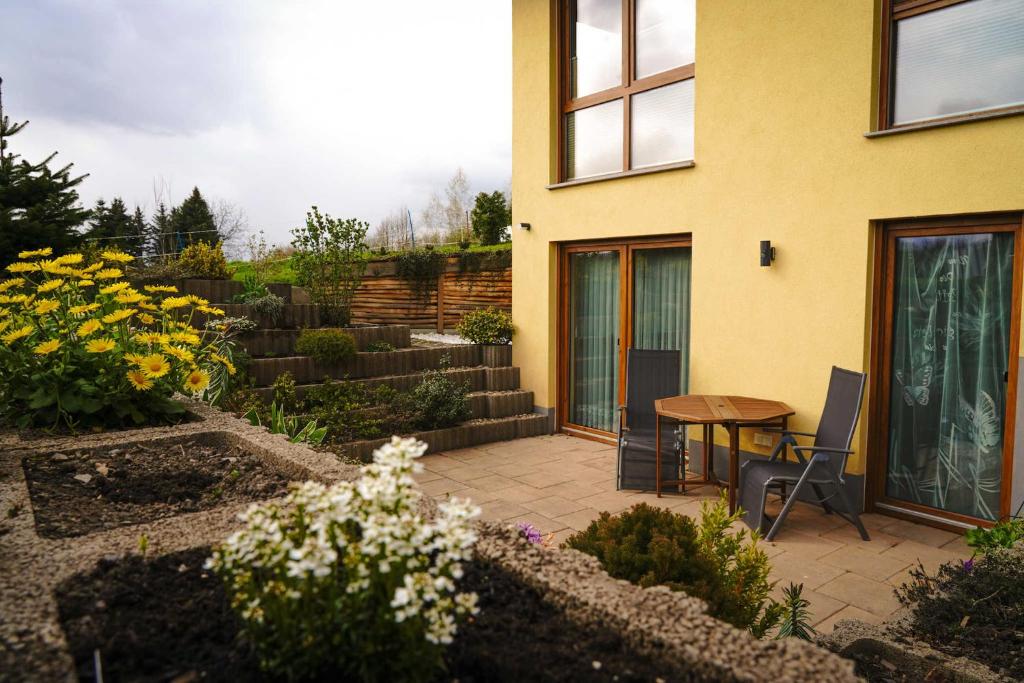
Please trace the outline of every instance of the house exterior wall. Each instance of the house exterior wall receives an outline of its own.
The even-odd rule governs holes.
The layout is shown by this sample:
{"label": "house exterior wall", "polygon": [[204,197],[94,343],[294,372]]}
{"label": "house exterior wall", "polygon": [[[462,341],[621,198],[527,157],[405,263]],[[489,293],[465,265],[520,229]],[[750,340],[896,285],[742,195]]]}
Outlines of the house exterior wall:
{"label": "house exterior wall", "polygon": [[[867,370],[870,360],[874,225],[884,219],[1024,209],[1024,117],[1018,116],[872,138],[864,137],[876,117],[879,1],[809,2],[805,0],[697,0],[695,167],[550,189],[557,178],[558,115],[555,0],[513,0],[513,223],[529,222],[531,231],[513,230],[513,316],[517,329],[513,362],[522,369],[522,385],[534,390],[538,409],[549,410],[557,405],[557,242],[661,234],[690,234],[693,242],[690,374],[691,392],[762,396],[787,401],[797,412],[792,428],[814,429],[822,407],[830,366]],[[864,414],[849,469],[853,474],[865,471],[867,418]],[[758,266],[758,241],[769,238],[779,253],[772,268]],[[764,453],[746,436],[741,449]]]}

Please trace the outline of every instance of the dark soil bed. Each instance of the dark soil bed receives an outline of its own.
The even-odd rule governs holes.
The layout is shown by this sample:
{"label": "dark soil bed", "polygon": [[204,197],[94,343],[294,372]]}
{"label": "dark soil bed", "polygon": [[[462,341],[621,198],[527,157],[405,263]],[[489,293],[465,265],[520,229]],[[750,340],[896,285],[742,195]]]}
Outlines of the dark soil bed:
{"label": "dark soil bed", "polygon": [[237,446],[228,446],[198,438],[174,443],[129,444],[123,448],[108,448],[44,454],[27,458],[23,462],[38,533],[46,538],[71,537],[154,520],[179,514],[209,509],[228,502],[259,500],[281,495],[287,490],[288,478]]}
{"label": "dark soil bed", "polygon": [[[202,548],[146,560],[136,556],[117,561],[103,561],[92,574],[70,578],[57,590],[60,617],[81,681],[94,681],[94,652],[100,653],[105,681],[239,681],[260,679],[253,654],[238,637],[238,625],[218,578],[201,568],[210,551]],[[481,612],[472,622],[463,626],[446,655],[449,671],[441,680],[457,680],[463,683],[503,681],[647,681],[679,679],[661,665],[631,652],[620,637],[603,628],[582,629],[567,620],[559,610],[544,603],[537,593],[494,565],[472,563],[467,567],[461,588],[479,593]]]}

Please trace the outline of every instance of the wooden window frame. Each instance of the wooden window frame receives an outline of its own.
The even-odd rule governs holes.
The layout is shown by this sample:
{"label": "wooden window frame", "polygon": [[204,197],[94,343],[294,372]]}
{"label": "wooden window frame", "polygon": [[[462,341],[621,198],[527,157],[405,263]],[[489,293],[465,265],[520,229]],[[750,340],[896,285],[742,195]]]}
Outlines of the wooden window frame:
{"label": "wooden window frame", "polygon": [[966,515],[940,510],[916,503],[888,498],[885,491],[888,456],[888,438],[891,400],[890,383],[892,359],[892,323],[895,269],[894,246],[897,237],[1003,232],[1015,235],[1010,333],[1010,347],[1008,353],[1006,412],[1004,419],[1003,463],[999,518],[1006,518],[1011,513],[1016,415],[1019,356],[1022,295],[1022,274],[1024,270],[1024,213],[1000,213],[978,215],[884,221],[876,226],[874,239],[871,330],[868,405],[869,425],[867,443],[869,458],[867,464],[866,509],[916,521],[925,519],[937,526],[955,529],[971,526],[991,527],[995,522]]}
{"label": "wooden window frame", "polygon": [[895,25],[897,21],[918,15],[948,8],[971,0],[881,0],[881,18],[878,105],[876,128],[878,132],[899,132],[944,126],[976,120],[982,120],[1024,113],[1024,105],[1015,105],[989,108],[981,111],[943,116],[902,124],[895,124],[892,119],[895,87],[894,79],[895,41]]}
{"label": "wooden window frame", "polygon": [[[558,58],[558,143],[556,184],[608,178],[628,173],[635,174],[649,170],[655,171],[692,165],[692,159],[682,159],[662,165],[633,169],[631,155],[631,100],[634,95],[695,78],[695,62],[639,79],[635,79],[636,59],[636,0],[622,0],[622,29],[621,82],[618,86],[576,98],[571,97],[571,50],[573,23],[570,16],[571,0],[558,0],[557,14]],[[619,100],[623,102],[623,116],[622,167],[619,171],[573,178],[568,178],[566,121],[568,113]]]}
{"label": "wooden window frame", "polygon": [[569,419],[569,392],[570,324],[569,315],[571,300],[570,256],[575,253],[598,251],[619,251],[619,280],[620,284],[619,301],[620,312],[618,357],[620,371],[617,392],[617,405],[625,404],[625,374],[627,351],[632,344],[633,330],[634,279],[634,252],[640,250],[678,248],[690,248],[692,258],[692,239],[688,234],[640,237],[627,239],[620,238],[562,243],[558,248],[557,279],[559,285],[557,323],[558,340],[556,357],[557,429],[562,432],[595,440],[614,443],[616,438],[614,433],[571,423]]}

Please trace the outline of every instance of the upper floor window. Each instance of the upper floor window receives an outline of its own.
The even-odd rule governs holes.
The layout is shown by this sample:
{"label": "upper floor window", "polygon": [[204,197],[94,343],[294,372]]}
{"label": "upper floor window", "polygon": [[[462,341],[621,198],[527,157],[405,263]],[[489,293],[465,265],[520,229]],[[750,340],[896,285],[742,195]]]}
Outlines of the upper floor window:
{"label": "upper floor window", "polygon": [[967,118],[985,112],[1024,110],[1024,0],[883,0],[883,64],[879,125],[883,129],[936,120]]}
{"label": "upper floor window", "polygon": [[693,156],[695,29],[695,0],[569,0],[562,2],[562,42],[563,140],[561,174],[567,180],[691,160]]}

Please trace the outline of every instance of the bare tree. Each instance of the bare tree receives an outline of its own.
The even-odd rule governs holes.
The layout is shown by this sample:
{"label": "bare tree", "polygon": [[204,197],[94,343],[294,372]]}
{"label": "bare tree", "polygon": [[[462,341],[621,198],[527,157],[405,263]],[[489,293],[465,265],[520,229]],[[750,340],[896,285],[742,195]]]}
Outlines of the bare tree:
{"label": "bare tree", "polygon": [[[469,238],[470,230],[468,215],[472,205],[469,188],[469,182],[463,169],[459,167],[445,186],[443,199],[436,191],[431,197],[427,207],[422,213],[423,234],[422,241],[428,243],[457,242]],[[418,233],[417,240],[421,239]]]}
{"label": "bare tree", "polygon": [[408,208],[404,205],[393,210],[378,223],[369,239],[369,245],[374,248],[383,248],[387,250],[395,250],[409,241],[408,228]]}
{"label": "bare tree", "polygon": [[243,251],[244,242],[249,233],[249,222],[245,210],[236,204],[222,198],[215,198],[210,201],[210,207],[218,233],[222,240],[225,253],[234,256],[239,256]]}

